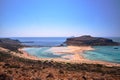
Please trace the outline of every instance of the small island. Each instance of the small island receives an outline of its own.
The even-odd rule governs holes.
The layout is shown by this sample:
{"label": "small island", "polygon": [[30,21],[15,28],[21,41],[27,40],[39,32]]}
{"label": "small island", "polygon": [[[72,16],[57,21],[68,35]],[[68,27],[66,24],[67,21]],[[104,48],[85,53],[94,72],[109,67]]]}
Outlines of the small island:
{"label": "small island", "polygon": [[66,45],[79,46],[116,46],[120,45],[120,43],[116,42],[115,42],[111,39],[104,38],[98,37],[93,37],[89,35],[85,35],[83,36],[77,37],[67,38],[66,42],[65,43]]}

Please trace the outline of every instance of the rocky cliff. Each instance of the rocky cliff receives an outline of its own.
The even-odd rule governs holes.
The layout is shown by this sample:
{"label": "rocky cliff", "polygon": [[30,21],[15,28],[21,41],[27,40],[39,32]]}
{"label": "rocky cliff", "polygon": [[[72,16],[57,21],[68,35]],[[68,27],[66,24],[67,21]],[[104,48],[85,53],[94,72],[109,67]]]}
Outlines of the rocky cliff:
{"label": "rocky cliff", "polygon": [[94,37],[87,35],[78,37],[68,38],[65,43],[67,45],[81,46],[107,46],[120,45],[120,43],[116,42],[113,41],[113,40],[105,38],[98,37]]}

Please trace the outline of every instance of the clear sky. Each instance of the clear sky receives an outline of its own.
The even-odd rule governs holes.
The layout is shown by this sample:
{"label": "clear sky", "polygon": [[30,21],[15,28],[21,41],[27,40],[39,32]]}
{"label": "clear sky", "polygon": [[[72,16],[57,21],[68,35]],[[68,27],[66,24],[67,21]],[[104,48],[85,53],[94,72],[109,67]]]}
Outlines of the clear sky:
{"label": "clear sky", "polygon": [[120,36],[120,0],[0,0],[0,36],[3,37],[51,37],[70,36],[91,35],[94,36]]}

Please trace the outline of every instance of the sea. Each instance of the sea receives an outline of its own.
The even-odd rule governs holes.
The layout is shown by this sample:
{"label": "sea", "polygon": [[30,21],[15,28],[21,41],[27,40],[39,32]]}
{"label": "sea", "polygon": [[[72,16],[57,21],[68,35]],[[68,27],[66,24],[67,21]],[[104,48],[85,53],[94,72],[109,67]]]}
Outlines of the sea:
{"label": "sea", "polygon": [[[12,37],[12,39],[16,39],[22,42],[22,44],[28,45],[31,46],[41,46],[43,47],[25,48],[23,49],[30,54],[38,57],[47,58],[61,58],[65,55],[57,55],[51,52],[46,52],[46,49],[47,51],[50,47],[54,46],[58,46],[65,42],[67,38],[68,37]],[[93,60],[103,61],[115,63],[119,63],[120,65],[120,46],[91,46],[95,49],[91,51],[85,51],[83,55],[82,53],[82,56],[88,59]],[[105,37],[110,39],[114,40],[112,41],[120,42],[120,37]],[[68,55],[70,54],[65,54]]]}
{"label": "sea", "polygon": [[37,46],[48,47],[52,46],[50,47],[54,46],[58,46],[62,44],[62,43],[66,41],[67,37],[12,37],[12,39],[16,39],[20,41],[21,42],[23,42],[21,43],[29,46]]}

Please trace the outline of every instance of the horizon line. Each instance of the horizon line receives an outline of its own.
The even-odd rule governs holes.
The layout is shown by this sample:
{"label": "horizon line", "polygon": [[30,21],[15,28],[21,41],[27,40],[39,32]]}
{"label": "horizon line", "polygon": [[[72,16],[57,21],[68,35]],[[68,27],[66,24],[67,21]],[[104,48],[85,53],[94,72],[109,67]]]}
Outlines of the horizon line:
{"label": "horizon line", "polygon": [[[80,37],[80,36],[84,36],[84,35],[80,35],[80,36],[0,36],[0,38],[21,38],[21,37],[28,37],[29,38],[29,37]],[[92,37],[120,37],[120,36],[92,36]],[[91,36],[91,35],[90,35]]]}

